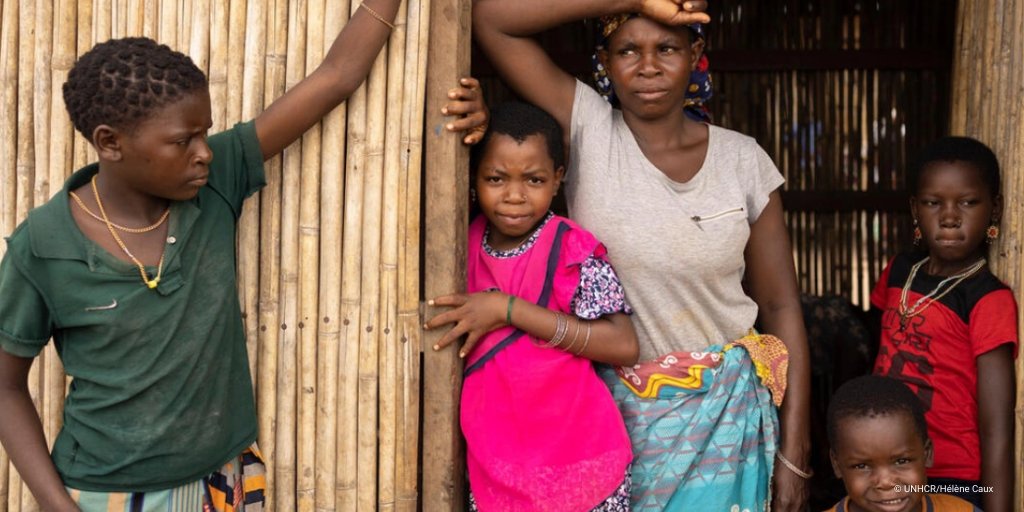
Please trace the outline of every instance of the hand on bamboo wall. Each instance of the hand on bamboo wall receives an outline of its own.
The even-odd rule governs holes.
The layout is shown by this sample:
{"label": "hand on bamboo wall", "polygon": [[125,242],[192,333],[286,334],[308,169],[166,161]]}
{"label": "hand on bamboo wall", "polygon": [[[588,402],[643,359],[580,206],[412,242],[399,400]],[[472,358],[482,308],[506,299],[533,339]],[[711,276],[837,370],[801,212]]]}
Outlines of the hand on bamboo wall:
{"label": "hand on bamboo wall", "polygon": [[468,145],[473,145],[481,141],[488,128],[489,112],[483,98],[483,94],[478,80],[471,77],[460,78],[459,86],[450,90],[447,96],[450,101],[442,108],[442,115],[459,117],[455,120],[446,124],[445,128],[452,132],[466,132],[462,142]]}

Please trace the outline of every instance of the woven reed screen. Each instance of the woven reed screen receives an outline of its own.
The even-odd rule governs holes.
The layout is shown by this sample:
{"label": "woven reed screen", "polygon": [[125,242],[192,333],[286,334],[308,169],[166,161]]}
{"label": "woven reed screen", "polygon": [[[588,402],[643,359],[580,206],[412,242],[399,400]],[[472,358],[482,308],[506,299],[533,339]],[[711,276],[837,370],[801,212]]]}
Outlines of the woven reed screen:
{"label": "woven reed screen", "polygon": [[[1022,241],[1024,232],[1024,108],[1024,1],[962,0],[958,6],[956,34],[957,42],[953,72],[953,91],[951,107],[951,133],[975,137],[988,144],[996,153],[1001,165],[1004,207],[1000,239],[990,252],[989,259],[997,276],[1012,287],[1020,305],[1024,288],[1024,263]],[[1024,511],[1024,358],[1017,358],[1016,457],[1015,511]],[[1018,326],[1024,321],[1018,306]]]}
{"label": "woven reed screen", "polygon": [[910,245],[909,210],[905,188],[906,167],[919,147],[945,133],[955,10],[953,0],[882,2],[811,0],[771,2],[712,2],[716,21],[709,35],[717,97],[711,105],[719,123],[757,138],[785,175],[784,198],[802,292],[817,295],[838,294],[867,309],[870,291],[887,260]]}
{"label": "woven reed screen", "polygon": [[[246,203],[238,240],[240,293],[259,410],[259,445],[268,460],[271,510],[416,510],[420,387],[420,174],[429,0],[407,0],[398,16],[397,27],[363,89],[267,166],[268,186]],[[341,0],[0,0],[2,23],[0,27],[0,233],[7,236],[29,211],[60,189],[67,174],[95,158],[83,139],[74,135],[60,96],[61,86],[75,58],[98,41],[132,35],[146,35],[190,55],[209,76],[215,131],[256,116],[263,107],[314,69],[358,2]],[[51,443],[59,429],[66,380],[51,344],[32,368],[29,387]],[[0,511],[33,511],[39,509],[4,453],[0,450]]]}

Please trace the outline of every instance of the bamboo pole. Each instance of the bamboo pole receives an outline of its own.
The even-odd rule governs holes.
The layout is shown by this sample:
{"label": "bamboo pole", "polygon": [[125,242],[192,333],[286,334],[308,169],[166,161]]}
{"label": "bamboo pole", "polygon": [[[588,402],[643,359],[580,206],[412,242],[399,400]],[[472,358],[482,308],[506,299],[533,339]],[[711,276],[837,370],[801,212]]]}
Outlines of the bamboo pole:
{"label": "bamboo pole", "polygon": [[[94,0],[80,0],[78,4],[75,60],[94,46],[95,39],[93,31],[94,19]],[[71,134],[72,142],[72,164],[66,171],[67,175],[91,162],[96,160],[91,153],[91,146],[85,138],[78,135],[76,131]]]}
{"label": "bamboo pole", "polygon": [[[357,485],[358,435],[359,371],[361,300],[361,266],[365,164],[366,158],[367,86],[364,82],[347,101],[348,111],[345,174],[345,203],[343,235],[342,291],[341,314],[342,321],[341,338],[342,351],[340,362],[339,395],[340,396],[337,453],[337,509],[344,511],[357,511]],[[353,2],[350,6],[350,14],[359,6]]]}
{"label": "bamboo pole", "polygon": [[[299,256],[298,250],[299,181],[301,170],[301,147],[296,143],[283,150],[281,174],[275,179],[281,183],[280,199],[270,200],[266,195],[262,215],[273,223],[279,216],[280,244],[280,256],[279,325],[277,381],[277,405],[275,474],[277,493],[277,509],[290,511],[296,509],[296,402],[298,371],[297,367],[298,279]],[[286,33],[285,47],[267,58],[276,65],[285,64],[285,86],[289,88],[300,81],[305,75],[306,2],[289,3],[277,1],[275,12],[275,31],[268,36]]]}
{"label": "bamboo pole", "polygon": [[49,141],[51,112],[51,70],[53,38],[53,0],[37,0],[35,12],[35,60],[32,74],[34,83],[33,97],[34,117],[33,141],[35,157],[35,167],[37,171],[34,176],[33,193],[35,205],[41,205],[49,196],[49,159],[50,155],[48,141]]}
{"label": "bamboo pole", "polygon": [[409,0],[406,33],[406,73],[403,97],[401,154],[404,159],[404,171],[400,179],[399,271],[399,344],[398,379],[400,383],[398,401],[398,445],[396,451],[396,510],[400,512],[415,512],[418,503],[417,480],[419,438],[420,354],[421,320],[419,312],[420,283],[419,278],[420,175],[421,163],[427,37],[429,25],[429,1]]}
{"label": "bamboo pole", "polygon": [[[294,267],[296,272],[298,330],[297,337],[298,361],[298,371],[297,424],[295,458],[295,493],[296,509],[303,512],[312,512],[315,508],[316,390],[316,333],[315,324],[317,312],[317,272],[319,265],[319,155],[321,148],[318,124],[303,134],[301,148],[296,147],[296,156],[301,156],[301,166],[295,176],[286,176],[286,183],[293,182],[297,206],[294,219],[298,230],[294,235],[298,260]],[[307,3],[295,25],[301,24],[300,36],[303,51],[289,52],[289,69],[295,59],[296,76],[290,75],[290,86],[315,69],[323,58],[324,36],[324,0],[314,0]]]}
{"label": "bamboo pole", "polygon": [[[266,474],[268,490],[267,508],[273,511],[274,495],[274,413],[276,409],[272,384],[264,384],[276,382],[276,317],[265,318],[263,308],[257,306],[257,300],[264,296],[259,286],[262,282],[268,296],[276,300],[276,279],[264,279],[264,274],[273,274],[275,269],[260,267],[261,248],[259,214],[261,201],[269,187],[245,202],[239,224],[238,245],[238,278],[243,314],[259,320],[259,335],[247,338],[248,344],[257,339],[259,345],[258,372],[253,378],[257,391],[257,406],[259,433],[259,444],[266,459]],[[229,104],[227,124],[254,117],[263,109],[265,70],[264,60],[267,49],[267,16],[263,2],[250,2],[238,1],[232,3],[231,19],[245,20],[238,32],[231,32],[232,45],[229,51],[229,90],[241,90],[239,103]],[[274,258],[269,258],[265,267],[274,266]],[[273,244],[267,243],[268,249],[274,252]],[[252,334],[252,329],[247,329],[247,336]]]}
{"label": "bamboo pole", "polygon": [[381,202],[385,125],[387,62],[388,44],[376,58],[367,80],[366,152],[364,182],[362,258],[359,359],[358,434],[358,453],[357,502],[359,510],[373,510],[377,505],[378,432],[379,422],[379,342],[381,330],[378,305],[380,298],[380,251],[382,206]]}
{"label": "bamboo pole", "polygon": [[[313,512],[316,508],[316,452],[318,436],[316,429],[318,384],[317,376],[318,360],[318,290],[320,266],[320,220],[319,213],[321,170],[321,126],[318,124],[304,134],[302,141],[302,171],[299,177],[299,211],[298,215],[299,271],[298,287],[299,293],[299,350],[298,357],[299,363],[298,424],[296,458],[296,497],[298,511]],[[307,5],[308,21],[306,28],[305,74],[311,73],[323,60],[325,41],[324,24],[320,21],[325,18],[324,0],[310,0]],[[289,59],[298,59],[299,55],[289,53]]]}
{"label": "bamboo pole", "polygon": [[[448,90],[459,76],[464,76],[469,68],[470,0],[434,0],[431,4],[431,25],[446,29],[430,31],[426,101],[427,122],[426,215],[425,293],[428,298],[465,289],[465,263],[468,171],[468,155],[460,140],[443,129],[444,120],[440,112]],[[423,441],[423,509],[432,511],[461,510],[464,503],[463,460],[458,422],[458,411],[462,366],[455,349],[441,351],[425,350],[423,432],[428,432]],[[437,330],[426,334],[425,346],[432,346],[440,337],[441,331]],[[441,312],[428,308],[427,316]]]}
{"label": "bamboo pole", "polygon": [[[325,171],[321,180],[320,217],[320,271],[317,360],[317,394],[315,484],[315,506],[317,511],[332,511],[336,509],[338,422],[339,344],[341,340],[342,246],[342,214],[344,207],[344,156],[346,108],[341,107],[328,114],[322,122],[321,168]],[[347,0],[327,0],[325,9],[322,52],[326,52],[333,40],[340,31],[347,16],[349,6]]]}
{"label": "bamboo pole", "polygon": [[94,18],[93,23],[94,41],[99,42],[111,39],[112,35],[112,29],[115,16],[113,9],[113,0],[95,0],[94,5]]}
{"label": "bamboo pole", "polygon": [[209,75],[210,49],[210,20],[211,0],[193,0],[191,15],[185,18],[186,22],[181,25],[190,28],[187,38],[188,44],[187,54],[190,55],[196,66],[206,74]]}
{"label": "bamboo pole", "polygon": [[379,358],[378,363],[379,385],[379,424],[377,494],[377,510],[391,512],[395,511],[396,493],[396,460],[398,449],[398,401],[399,391],[397,350],[399,291],[398,277],[399,182],[403,160],[400,152],[403,138],[401,119],[403,114],[405,81],[406,43],[408,1],[400,4],[388,43],[386,96],[387,108],[383,118],[393,120],[386,123],[384,128],[380,247],[379,288]]}
{"label": "bamboo pole", "polygon": [[[209,58],[207,75],[211,100],[211,104],[213,125],[211,131],[215,133],[222,131],[227,127],[226,113],[227,101],[228,32],[222,28],[228,26],[229,0],[209,0],[210,9],[208,22],[214,29],[209,31]],[[254,360],[254,354],[250,352],[250,366]],[[250,347],[254,347],[255,343],[246,343]],[[251,366],[250,370],[254,373],[255,368]]]}
{"label": "bamboo pole", "polygon": [[[972,0],[958,3],[956,50],[954,54],[951,112],[951,133],[976,137],[990,146],[999,158],[1002,170],[1004,206],[1000,238],[990,251],[990,260],[994,273],[1010,286],[1019,298],[1024,288],[1022,272],[1022,236],[1024,224],[1024,181],[1021,177],[1022,153],[1024,149],[1024,106],[1020,101],[1020,91],[1024,86],[1024,52],[1019,39],[1024,30],[1024,3],[989,0]],[[1024,460],[1024,359],[1018,358],[1016,362],[1017,395],[1015,413],[1016,424],[1015,461]],[[1014,503],[1017,510],[1024,510],[1024,467],[1017,463],[1014,488],[1016,493]],[[1018,326],[1024,321],[1024,316],[1018,308]],[[975,31],[984,27],[989,33]]]}
{"label": "bamboo pole", "polygon": [[[2,23],[0,23],[0,103],[5,114],[0,122],[0,182],[3,186],[0,190],[0,232],[6,234],[12,232],[15,226],[17,181],[16,163],[17,151],[17,115],[10,115],[18,111],[18,68],[19,64],[18,23],[19,15],[18,2],[8,0],[2,3]],[[0,257],[7,250],[0,247]]]}
{"label": "bamboo pole", "polygon": [[159,3],[159,13],[156,26],[156,35],[155,39],[161,43],[166,45],[173,49],[180,49],[178,37],[178,19],[175,2],[171,1],[164,1]]}

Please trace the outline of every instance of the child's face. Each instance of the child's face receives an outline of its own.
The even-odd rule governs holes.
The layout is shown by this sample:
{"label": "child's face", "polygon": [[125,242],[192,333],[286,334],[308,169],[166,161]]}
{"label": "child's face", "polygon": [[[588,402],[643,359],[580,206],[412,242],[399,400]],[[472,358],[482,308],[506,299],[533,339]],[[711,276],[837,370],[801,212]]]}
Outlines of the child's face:
{"label": "child's face", "polygon": [[506,250],[519,245],[545,216],[559,188],[564,170],[555,168],[545,140],[541,135],[527,136],[521,144],[508,135],[496,134],[490,138],[479,163],[474,184],[480,208],[489,221],[492,228],[490,244],[495,248]]}
{"label": "child's face", "polygon": [[944,266],[953,273],[973,263],[981,255],[987,227],[999,218],[1001,200],[993,196],[983,177],[982,171],[973,165],[962,161],[947,162],[937,161],[925,166],[919,178],[918,188],[911,200],[911,208],[914,218],[918,220],[924,242],[934,263]]}
{"label": "child's face", "polygon": [[837,440],[830,454],[834,471],[844,482],[850,501],[850,512],[920,512],[922,499],[920,490],[910,491],[906,486],[927,484],[926,467],[931,466],[932,452],[930,441],[924,441],[917,432],[912,418],[908,412],[869,417],[849,417],[840,420],[837,426]]}
{"label": "child's face", "polygon": [[206,89],[188,95],[155,111],[150,117],[140,122],[134,129],[121,131],[117,134],[117,147],[112,149],[97,148],[102,157],[113,158],[111,169],[118,179],[131,189],[150,196],[174,200],[185,200],[193,198],[207,181],[209,171],[208,167],[213,155],[206,141],[207,132],[212,125],[210,97]]}
{"label": "child's face", "polygon": [[692,71],[703,48],[703,40],[697,39],[692,42],[688,30],[684,27],[673,29],[642,17],[637,17],[629,20],[611,34],[607,44],[607,49],[600,52],[599,57],[607,70],[622,109],[642,117],[658,117],[669,112],[680,112]]}

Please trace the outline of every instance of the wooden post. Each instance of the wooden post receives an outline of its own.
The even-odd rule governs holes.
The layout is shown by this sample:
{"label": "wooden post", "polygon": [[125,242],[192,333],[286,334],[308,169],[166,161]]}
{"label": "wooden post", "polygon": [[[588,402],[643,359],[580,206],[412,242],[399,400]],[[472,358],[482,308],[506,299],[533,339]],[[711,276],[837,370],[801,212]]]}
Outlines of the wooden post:
{"label": "wooden post", "polygon": [[[426,241],[425,268],[425,295],[428,299],[445,294],[464,291],[468,202],[468,151],[462,145],[460,137],[444,130],[445,119],[440,111],[447,98],[447,92],[469,71],[471,0],[433,0],[431,7],[429,47],[426,98],[426,207],[425,230]],[[458,424],[462,366],[455,347],[436,352],[431,348],[442,335],[441,330],[425,333],[424,344],[423,479],[423,510],[438,511],[462,510],[465,503],[463,473],[464,461],[461,436]],[[438,309],[426,308],[426,318],[439,313]]]}
{"label": "wooden post", "polygon": [[[989,260],[994,272],[1013,289],[1019,304],[1024,290],[1024,150],[1024,106],[1021,102],[1020,92],[1024,87],[1024,44],[1021,39],[1024,29],[1024,1],[965,0],[958,3],[956,46],[954,56],[951,116],[951,133],[977,138],[992,148],[998,157],[1002,174],[1002,192],[1004,204],[1000,238],[990,251]],[[1024,450],[1024,359],[1017,358],[1016,438],[1015,442],[1016,480],[1014,486],[1016,511],[1024,509]],[[1018,326],[1024,322],[1024,317],[1018,307]]]}

